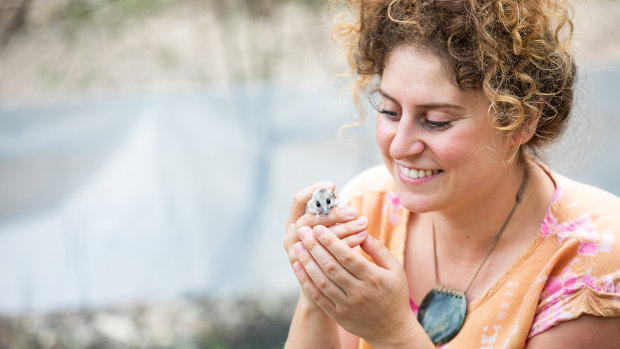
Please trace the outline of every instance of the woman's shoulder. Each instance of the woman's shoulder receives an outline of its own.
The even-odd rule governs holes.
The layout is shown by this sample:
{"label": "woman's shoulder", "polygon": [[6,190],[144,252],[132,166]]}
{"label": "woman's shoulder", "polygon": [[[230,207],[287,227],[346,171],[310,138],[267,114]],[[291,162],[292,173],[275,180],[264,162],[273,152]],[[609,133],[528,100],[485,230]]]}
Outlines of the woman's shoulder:
{"label": "woman's shoulder", "polygon": [[545,217],[540,230],[544,236],[552,235],[556,237],[555,242],[562,246],[578,243],[577,253],[589,256],[597,254],[592,251],[603,251],[618,258],[619,262],[614,265],[620,270],[620,198],[611,193],[596,187],[570,179],[557,173],[549,173],[556,184],[556,191],[551,205]]}
{"label": "woman's shoulder", "polygon": [[553,177],[556,182],[560,192],[557,194],[559,203],[558,207],[566,217],[574,219],[585,216],[589,216],[593,221],[597,221],[609,228],[620,231],[620,198],[609,192],[591,185],[579,182],[559,174],[553,172]]}
{"label": "woman's shoulder", "polygon": [[620,198],[604,190],[576,181],[555,173],[550,173],[556,185],[556,194],[540,229],[543,239],[536,249],[538,262],[530,266],[537,272],[539,282],[544,282],[537,305],[536,314],[528,338],[545,331],[561,322],[575,319],[582,314],[609,317],[620,316],[620,289],[616,285],[620,284]]}
{"label": "woman's shoulder", "polygon": [[339,194],[340,201],[346,203],[369,194],[380,194],[394,191],[394,182],[387,168],[383,165],[378,165],[365,170],[354,177],[343,187]]}

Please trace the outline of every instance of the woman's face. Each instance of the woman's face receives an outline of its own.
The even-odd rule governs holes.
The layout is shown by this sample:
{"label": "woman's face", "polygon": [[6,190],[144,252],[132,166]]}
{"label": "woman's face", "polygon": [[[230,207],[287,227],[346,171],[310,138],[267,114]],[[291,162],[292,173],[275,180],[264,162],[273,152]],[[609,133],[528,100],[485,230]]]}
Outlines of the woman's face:
{"label": "woman's face", "polygon": [[376,127],[376,138],[385,162],[395,181],[398,194],[403,205],[413,212],[446,211],[475,207],[476,203],[493,198],[495,186],[500,185],[508,167],[506,165],[515,154],[516,150],[511,144],[511,138],[501,133],[491,126],[488,117],[490,102],[481,91],[474,92],[464,91],[458,88],[438,57],[410,46],[400,46],[389,55],[381,80],[380,89],[381,101]]}

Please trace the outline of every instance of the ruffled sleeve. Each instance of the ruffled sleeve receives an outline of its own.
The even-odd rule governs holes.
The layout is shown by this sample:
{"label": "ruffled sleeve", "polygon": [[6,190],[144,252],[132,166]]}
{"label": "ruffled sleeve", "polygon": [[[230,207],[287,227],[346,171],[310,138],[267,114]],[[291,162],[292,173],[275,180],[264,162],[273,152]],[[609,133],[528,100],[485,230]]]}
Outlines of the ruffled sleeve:
{"label": "ruffled sleeve", "polygon": [[[614,196],[606,194],[591,195],[594,188],[576,185],[565,179],[563,184],[569,187],[568,194],[558,200],[545,218],[541,231],[547,238],[555,240],[557,251],[546,264],[550,270],[542,290],[528,338],[545,331],[561,322],[575,319],[584,314],[603,317],[620,317],[620,240],[620,227],[617,216],[620,212],[620,200]],[[596,202],[589,199],[596,197]]]}

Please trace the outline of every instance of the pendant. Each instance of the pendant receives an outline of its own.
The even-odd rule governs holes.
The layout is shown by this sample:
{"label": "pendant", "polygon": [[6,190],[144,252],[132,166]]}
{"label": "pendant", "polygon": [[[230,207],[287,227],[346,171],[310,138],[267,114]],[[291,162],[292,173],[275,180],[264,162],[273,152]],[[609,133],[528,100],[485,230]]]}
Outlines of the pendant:
{"label": "pendant", "polygon": [[420,305],[418,313],[418,321],[422,326],[434,344],[445,344],[455,337],[461,329],[464,323],[467,312],[467,303],[465,293],[459,290],[449,288],[436,285],[424,298]]}

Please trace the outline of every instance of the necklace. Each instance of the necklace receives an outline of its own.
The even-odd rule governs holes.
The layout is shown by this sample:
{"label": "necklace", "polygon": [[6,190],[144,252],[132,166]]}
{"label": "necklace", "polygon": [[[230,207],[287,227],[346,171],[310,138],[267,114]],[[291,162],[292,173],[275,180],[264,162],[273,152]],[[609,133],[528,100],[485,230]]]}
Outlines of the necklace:
{"label": "necklace", "polygon": [[435,285],[424,298],[420,305],[418,313],[418,320],[434,344],[445,344],[455,337],[461,329],[464,323],[467,312],[467,305],[466,294],[489,256],[497,244],[501,236],[512,217],[518,205],[522,201],[522,197],[527,180],[527,171],[524,170],[523,179],[514,204],[510,213],[496,234],[490,247],[480,264],[476,270],[465,291],[449,288],[438,284],[438,269],[435,239],[435,229],[433,224],[433,246],[435,274]]}

